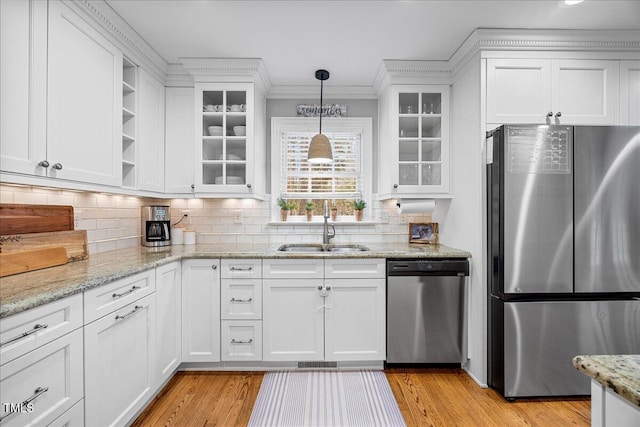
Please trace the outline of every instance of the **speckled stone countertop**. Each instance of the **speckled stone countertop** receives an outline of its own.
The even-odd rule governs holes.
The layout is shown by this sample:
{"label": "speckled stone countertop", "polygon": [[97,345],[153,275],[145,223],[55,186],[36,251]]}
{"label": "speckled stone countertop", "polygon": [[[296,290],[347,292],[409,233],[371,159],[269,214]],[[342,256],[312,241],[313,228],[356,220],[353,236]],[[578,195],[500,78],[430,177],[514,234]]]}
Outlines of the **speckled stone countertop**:
{"label": "speckled stone countertop", "polygon": [[178,245],[161,248],[148,248],[142,247],[113,251],[92,255],[87,260],[74,262],[64,265],[0,278],[0,318],[4,317],[84,291],[167,263],[185,258],[366,258],[470,258],[471,253],[441,245],[427,245],[389,244],[381,245],[367,244],[369,251],[341,253],[335,252],[314,253],[304,252],[278,252],[277,247],[264,245],[221,245]]}
{"label": "speckled stone countertop", "polygon": [[635,406],[640,407],[640,355],[592,355],[590,356],[577,356],[573,358],[573,364],[578,370],[600,383],[604,386],[611,389],[622,397],[626,399]]}

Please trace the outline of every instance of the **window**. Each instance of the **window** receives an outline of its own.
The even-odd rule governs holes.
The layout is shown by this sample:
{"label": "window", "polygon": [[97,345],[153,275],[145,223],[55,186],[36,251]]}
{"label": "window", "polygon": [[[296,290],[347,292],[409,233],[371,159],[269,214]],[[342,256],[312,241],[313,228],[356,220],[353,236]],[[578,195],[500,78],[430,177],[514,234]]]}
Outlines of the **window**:
{"label": "window", "polygon": [[308,202],[313,203],[319,211],[324,200],[332,200],[338,207],[338,215],[351,214],[351,201],[357,199],[370,200],[371,188],[371,118],[323,118],[323,132],[331,141],[334,159],[333,164],[321,165],[312,165],[307,162],[307,153],[310,140],[318,131],[318,118],[272,118],[272,197],[274,201],[280,197],[291,201],[301,209]]}

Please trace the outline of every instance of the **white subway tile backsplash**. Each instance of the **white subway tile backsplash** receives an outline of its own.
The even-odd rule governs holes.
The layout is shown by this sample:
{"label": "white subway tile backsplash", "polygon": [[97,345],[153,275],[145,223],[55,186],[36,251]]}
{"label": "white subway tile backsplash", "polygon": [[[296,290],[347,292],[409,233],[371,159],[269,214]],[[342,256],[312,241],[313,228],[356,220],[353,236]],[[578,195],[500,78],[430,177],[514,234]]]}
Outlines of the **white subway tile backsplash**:
{"label": "white subway tile backsplash", "polygon": [[[207,244],[230,243],[256,243],[276,246],[287,243],[308,242],[322,242],[322,228],[320,224],[308,225],[304,216],[298,215],[290,219],[290,224],[270,225],[272,219],[271,202],[248,199],[198,199],[188,198],[171,200],[51,189],[25,186],[0,185],[0,202],[5,203],[60,204],[71,205],[82,212],[78,228],[88,231],[88,246],[90,254],[120,248],[140,246],[140,207],[154,204],[171,206],[172,224],[179,220],[184,210],[190,211],[189,217],[180,223],[197,231],[197,242]],[[371,202],[369,214],[374,219],[382,211],[390,218],[387,224],[335,225],[337,235],[332,241],[336,243],[363,243],[376,244],[406,242],[408,238],[408,222],[431,222],[431,215],[398,216],[394,201]],[[243,224],[236,224],[233,217],[239,209],[243,214]]]}

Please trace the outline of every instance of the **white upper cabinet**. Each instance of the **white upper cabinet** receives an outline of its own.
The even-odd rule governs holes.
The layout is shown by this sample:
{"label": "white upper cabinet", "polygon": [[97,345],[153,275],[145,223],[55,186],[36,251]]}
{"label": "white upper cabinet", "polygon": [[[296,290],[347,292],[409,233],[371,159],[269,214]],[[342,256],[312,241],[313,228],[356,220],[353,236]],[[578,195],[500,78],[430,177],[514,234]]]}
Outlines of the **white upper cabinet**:
{"label": "white upper cabinet", "polygon": [[449,179],[450,162],[449,153],[449,85],[393,85],[390,92],[381,102],[386,104],[380,107],[380,115],[390,115],[381,119],[380,146],[378,184],[380,198],[407,197],[424,197],[435,194],[448,194],[450,190]]}
{"label": "white upper cabinet", "polygon": [[265,81],[266,72],[261,59],[231,58],[195,58],[183,60],[182,65],[194,78],[194,193],[202,197],[234,197],[266,199],[266,104]]}
{"label": "white upper cabinet", "polygon": [[138,112],[137,116],[139,149],[137,161],[139,165],[138,180],[138,189],[156,192],[164,192],[165,156],[164,130],[165,106],[165,89],[163,83],[159,82],[143,69],[138,68]]}
{"label": "white upper cabinet", "polygon": [[617,112],[619,62],[601,60],[490,58],[487,62],[487,123],[590,124],[588,125],[616,125]]}
{"label": "white upper cabinet", "polygon": [[626,125],[640,125],[640,61],[621,61],[620,66],[620,98],[621,124]]}
{"label": "white upper cabinet", "polygon": [[165,152],[165,192],[171,194],[193,194],[194,173],[193,169],[194,157],[194,94],[194,89],[190,87],[166,87],[166,94]]}
{"label": "white upper cabinet", "polygon": [[50,164],[49,176],[61,179],[116,186],[121,186],[122,128],[122,53],[109,41],[67,6],[59,1],[49,1],[49,8],[47,130],[47,160]]}
{"label": "white upper cabinet", "polygon": [[46,81],[47,53],[46,49],[47,7],[46,2],[17,0],[1,0],[0,5],[0,94],[0,171],[42,176],[46,176],[47,168],[38,164],[46,159]]}
{"label": "white upper cabinet", "polygon": [[250,195],[255,184],[254,165],[254,126],[253,85],[245,83],[203,83],[195,86],[196,135],[195,191],[199,193],[213,193],[223,195]]}

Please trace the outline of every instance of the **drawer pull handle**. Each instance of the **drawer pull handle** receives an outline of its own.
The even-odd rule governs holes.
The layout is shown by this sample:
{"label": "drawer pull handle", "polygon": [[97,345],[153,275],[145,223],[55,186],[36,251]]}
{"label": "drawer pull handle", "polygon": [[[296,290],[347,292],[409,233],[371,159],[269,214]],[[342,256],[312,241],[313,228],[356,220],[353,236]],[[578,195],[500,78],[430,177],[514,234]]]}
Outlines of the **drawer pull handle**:
{"label": "drawer pull handle", "polygon": [[[47,387],[39,387],[34,390],[34,394],[33,395],[22,402],[21,405],[23,407],[27,405],[37,398],[41,395],[48,391],[50,389]],[[10,412],[0,417],[0,422],[1,422],[6,418],[13,414],[18,413],[16,412]]]}
{"label": "drawer pull handle", "polygon": [[217,269],[217,265],[212,265],[212,269],[215,270]]}
{"label": "drawer pull handle", "polygon": [[245,299],[241,299],[231,298],[230,302],[231,301],[232,302],[247,303],[252,302],[252,298]]}
{"label": "drawer pull handle", "polygon": [[233,271],[252,271],[252,267],[242,268],[244,267],[230,267],[230,270]]}
{"label": "drawer pull handle", "polygon": [[115,318],[117,320],[122,320],[134,314],[145,307],[137,305],[136,305],[133,310],[123,315],[116,315]]}
{"label": "drawer pull handle", "polygon": [[115,299],[120,298],[124,296],[134,292],[139,289],[140,289],[140,286],[137,286],[135,285],[129,290],[119,294],[117,293],[113,293],[112,296]]}
{"label": "drawer pull handle", "polygon": [[251,339],[250,339],[246,341],[232,339],[231,342],[233,344],[250,344],[254,341]]}
{"label": "drawer pull handle", "polygon": [[0,343],[0,347],[11,343],[19,340],[37,332],[42,329],[48,328],[48,324],[36,324],[32,329],[19,335],[4,342]]}

